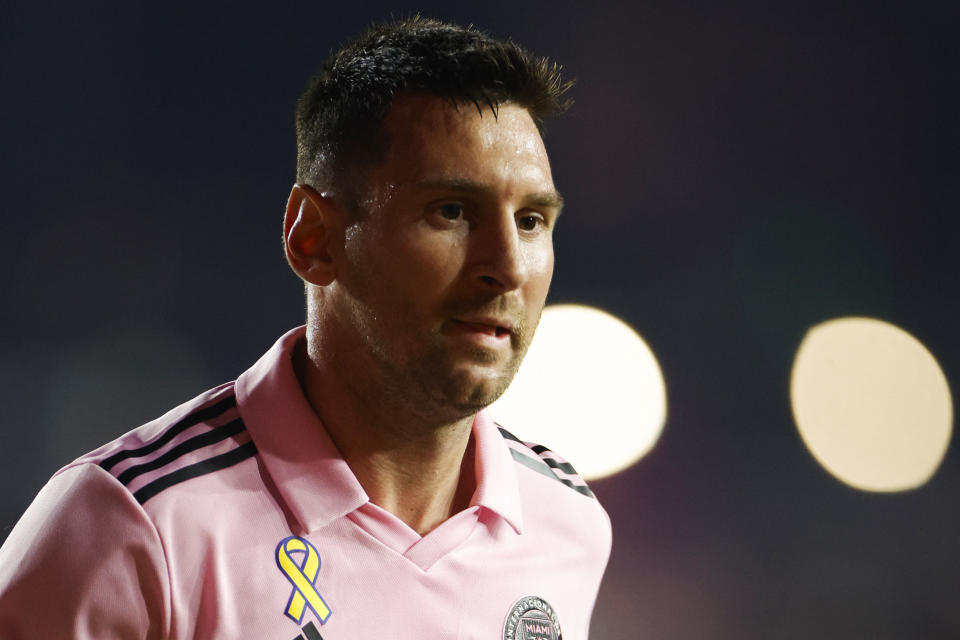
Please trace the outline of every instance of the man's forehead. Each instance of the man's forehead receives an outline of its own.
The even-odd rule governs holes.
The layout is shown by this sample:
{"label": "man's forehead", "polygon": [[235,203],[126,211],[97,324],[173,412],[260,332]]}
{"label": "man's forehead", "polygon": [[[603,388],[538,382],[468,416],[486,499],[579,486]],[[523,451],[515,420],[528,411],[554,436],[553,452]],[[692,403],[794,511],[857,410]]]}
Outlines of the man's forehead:
{"label": "man's forehead", "polygon": [[[410,94],[397,97],[382,125],[384,152],[382,160],[365,170],[364,209],[381,208],[399,194],[419,199],[440,194],[440,190],[429,188],[444,183],[448,186],[472,185],[471,190],[476,195],[486,197],[497,194],[529,201],[536,194],[557,194],[541,199],[563,204],[554,187],[549,161],[537,128],[526,109],[510,103],[499,106],[496,116],[489,106],[481,111],[472,103],[454,103],[442,97],[420,94]],[[446,189],[448,195],[456,189]]]}
{"label": "man's forehead", "polygon": [[456,170],[449,163],[463,162],[471,163],[479,156],[498,154],[502,160],[509,162],[520,161],[542,165],[549,177],[549,163],[544,145],[533,119],[524,107],[511,103],[478,106],[471,102],[455,102],[438,96],[419,94],[407,94],[396,98],[383,124],[387,144],[386,164],[416,174],[420,164],[434,165],[443,164],[447,170]]}

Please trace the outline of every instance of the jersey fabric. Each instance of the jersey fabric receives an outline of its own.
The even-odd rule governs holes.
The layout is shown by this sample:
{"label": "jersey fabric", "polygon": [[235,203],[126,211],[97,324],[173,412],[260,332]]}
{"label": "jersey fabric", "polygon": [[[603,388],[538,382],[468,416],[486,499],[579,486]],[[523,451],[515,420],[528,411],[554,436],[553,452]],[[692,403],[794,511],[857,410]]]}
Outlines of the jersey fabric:
{"label": "jersey fabric", "polygon": [[473,423],[477,487],[469,506],[422,537],[396,517],[371,502],[305,398],[292,368],[291,351],[304,334],[302,327],[286,334],[247,372],[62,468],[45,486],[0,549],[0,638],[153,639],[357,640],[367,638],[498,640],[502,639],[579,640],[587,638],[590,616],[610,551],[611,529],[606,513],[571,466],[545,448],[520,442],[480,412]]}

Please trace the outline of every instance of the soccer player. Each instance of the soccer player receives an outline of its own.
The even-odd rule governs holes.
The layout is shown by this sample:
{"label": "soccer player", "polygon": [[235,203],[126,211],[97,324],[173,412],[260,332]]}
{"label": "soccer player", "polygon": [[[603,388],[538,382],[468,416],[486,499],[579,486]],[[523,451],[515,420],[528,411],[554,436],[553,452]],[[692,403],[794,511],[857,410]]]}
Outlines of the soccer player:
{"label": "soccer player", "polygon": [[0,634],[1,638],[355,640],[362,638],[584,640],[611,542],[609,519],[575,469],[545,447],[524,443],[492,422],[483,410],[507,388],[529,345],[545,301],[553,271],[552,234],[562,207],[541,137],[543,119],[565,108],[564,90],[556,66],[475,30],[417,18],[375,27],[334,55],[310,83],[297,105],[298,167],[282,227],[286,259],[307,288],[307,326],[291,330],[234,382],[217,387],[62,468],[45,486],[0,550]]}

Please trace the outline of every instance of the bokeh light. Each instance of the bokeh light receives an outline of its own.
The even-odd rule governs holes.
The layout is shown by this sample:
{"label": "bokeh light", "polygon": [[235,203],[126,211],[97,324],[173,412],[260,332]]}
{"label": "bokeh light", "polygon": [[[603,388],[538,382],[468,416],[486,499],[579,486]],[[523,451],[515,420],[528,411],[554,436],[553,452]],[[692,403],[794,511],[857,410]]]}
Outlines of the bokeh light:
{"label": "bokeh light", "polygon": [[933,356],[916,338],[892,324],[869,318],[847,317],[832,320],[816,326],[807,333],[797,352],[791,378],[791,398],[794,417],[803,441],[820,464],[838,479],[858,489],[881,492],[902,491],[921,486],[933,475],[945,455],[952,431],[952,400],[947,380]]}
{"label": "bokeh light", "polygon": [[555,305],[546,308],[531,347],[510,389],[488,409],[495,420],[523,440],[544,444],[570,461],[586,479],[595,479],[613,474],[633,464],[651,449],[661,433],[666,415],[666,396],[664,380],[656,358],[642,339],[624,322],[601,310],[579,305]]}

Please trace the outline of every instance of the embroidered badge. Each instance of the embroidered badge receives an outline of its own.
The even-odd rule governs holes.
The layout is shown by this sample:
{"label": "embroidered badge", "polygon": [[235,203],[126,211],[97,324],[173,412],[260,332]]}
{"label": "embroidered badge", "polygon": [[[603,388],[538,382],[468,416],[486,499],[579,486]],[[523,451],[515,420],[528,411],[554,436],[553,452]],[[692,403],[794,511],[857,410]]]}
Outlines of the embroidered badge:
{"label": "embroidered badge", "polygon": [[508,614],[504,627],[503,640],[562,640],[562,635],[558,618],[552,607],[544,600],[536,596],[526,596],[515,603]]}
{"label": "embroidered badge", "polygon": [[[322,625],[333,613],[315,586],[321,563],[319,554],[314,546],[306,539],[295,536],[289,536],[280,542],[276,550],[276,562],[280,570],[291,583],[293,588],[284,613],[299,625],[302,622],[307,605],[314,613]],[[303,555],[299,565],[291,555]]]}

